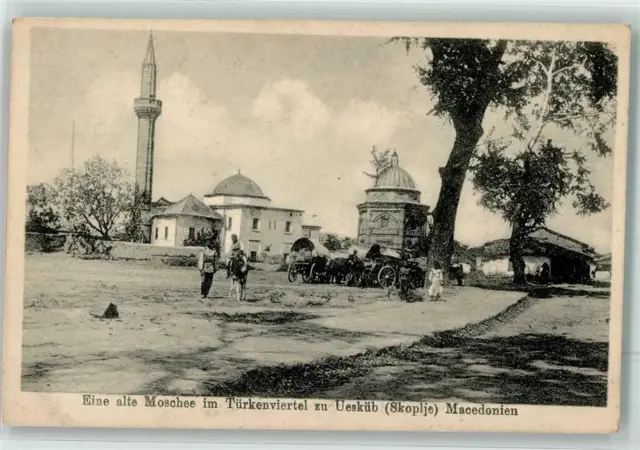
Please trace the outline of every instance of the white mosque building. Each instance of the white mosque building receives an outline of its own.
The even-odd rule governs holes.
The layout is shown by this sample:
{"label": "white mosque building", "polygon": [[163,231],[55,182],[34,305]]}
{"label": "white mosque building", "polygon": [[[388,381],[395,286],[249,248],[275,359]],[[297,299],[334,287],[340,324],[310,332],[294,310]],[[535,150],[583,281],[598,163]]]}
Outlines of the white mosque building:
{"label": "white mosque building", "polygon": [[151,225],[152,231],[151,244],[163,246],[185,246],[198,235],[207,234],[215,230],[219,237],[222,252],[229,253],[232,243],[231,237],[234,233],[243,244],[251,260],[259,260],[267,255],[287,256],[294,241],[308,233],[309,228],[316,229],[320,227],[303,225],[303,210],[274,206],[255,181],[239,172],[221,181],[201,202],[191,194],[178,202],[172,204],[164,199],[155,202]]}

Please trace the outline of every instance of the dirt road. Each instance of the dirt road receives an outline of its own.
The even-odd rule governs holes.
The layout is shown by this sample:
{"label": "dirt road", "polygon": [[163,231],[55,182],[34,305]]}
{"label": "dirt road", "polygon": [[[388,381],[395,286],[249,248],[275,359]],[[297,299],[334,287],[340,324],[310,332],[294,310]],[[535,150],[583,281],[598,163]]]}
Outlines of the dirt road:
{"label": "dirt road", "polygon": [[[249,284],[249,301],[241,304],[227,301],[228,285],[223,276],[217,275],[210,301],[199,300],[199,276],[196,270],[139,263],[111,261],[85,261],[58,254],[27,255],[27,268],[24,319],[23,389],[29,391],[66,392],[95,392],[114,394],[172,393],[195,394],[206,392],[210,383],[221,383],[261,366],[308,363],[329,356],[350,356],[367,350],[415,342],[426,334],[462,326],[494,315],[520,299],[522,294],[465,288],[449,291],[446,302],[407,304],[391,297],[381,289],[362,289],[337,286],[288,284],[285,273],[253,271]],[[99,320],[90,315],[102,312],[111,301],[118,306],[121,317],[115,320]]]}

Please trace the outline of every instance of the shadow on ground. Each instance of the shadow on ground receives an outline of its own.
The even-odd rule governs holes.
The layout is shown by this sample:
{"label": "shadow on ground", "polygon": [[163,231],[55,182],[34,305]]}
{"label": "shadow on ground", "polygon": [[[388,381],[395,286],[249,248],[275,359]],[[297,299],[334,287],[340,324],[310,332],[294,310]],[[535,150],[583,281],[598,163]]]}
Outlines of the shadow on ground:
{"label": "shadow on ground", "polygon": [[424,340],[406,349],[395,347],[345,358],[332,357],[310,364],[291,366],[264,367],[252,370],[229,382],[207,384],[208,394],[216,396],[303,397],[381,400],[403,399],[408,401],[445,400],[513,404],[591,406],[606,406],[608,349],[607,343],[585,342],[561,336],[545,334],[523,334],[508,337],[480,338],[458,338],[446,333]]}
{"label": "shadow on ground", "polygon": [[209,312],[198,314],[207,319],[215,319],[233,323],[260,324],[273,324],[277,325],[313,319],[317,318],[320,316],[290,311],[259,311],[259,312],[227,314],[226,313]]}

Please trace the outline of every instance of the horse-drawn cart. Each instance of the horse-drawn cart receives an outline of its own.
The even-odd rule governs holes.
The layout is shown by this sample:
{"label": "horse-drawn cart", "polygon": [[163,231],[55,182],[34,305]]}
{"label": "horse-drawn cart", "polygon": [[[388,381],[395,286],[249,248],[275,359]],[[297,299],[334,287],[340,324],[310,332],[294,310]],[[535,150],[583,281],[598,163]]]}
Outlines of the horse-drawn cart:
{"label": "horse-drawn cart", "polygon": [[[293,243],[291,250],[293,256],[288,268],[288,280],[293,284],[300,276],[304,283],[330,283],[341,284],[345,281],[347,285],[366,287],[377,287],[388,288],[394,286],[403,290],[415,289],[420,287],[424,284],[425,272],[414,262],[402,257],[400,253],[376,244],[367,250],[363,248],[354,246],[349,248],[346,252],[333,253],[317,241],[307,238],[300,238]],[[354,259],[350,257],[355,250],[362,257]]]}
{"label": "horse-drawn cart", "polygon": [[364,259],[364,266],[361,277],[361,285],[368,286],[379,286],[383,288],[388,288],[394,286],[404,290],[421,288],[423,286],[425,278],[425,271],[419,267],[418,263],[404,258],[401,254],[394,250],[382,247],[375,243],[367,252]]}
{"label": "horse-drawn cart", "polygon": [[328,270],[331,254],[329,250],[317,241],[309,238],[300,238],[294,242],[291,248],[292,258],[288,268],[288,280],[292,283],[296,281],[299,275],[304,283],[317,282],[326,282],[328,277]]}

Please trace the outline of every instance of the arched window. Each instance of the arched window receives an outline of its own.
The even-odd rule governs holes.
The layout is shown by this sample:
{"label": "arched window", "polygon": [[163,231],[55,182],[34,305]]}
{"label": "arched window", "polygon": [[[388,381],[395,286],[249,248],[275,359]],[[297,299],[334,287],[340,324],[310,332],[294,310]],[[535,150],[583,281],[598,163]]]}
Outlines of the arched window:
{"label": "arched window", "polygon": [[398,226],[397,220],[394,217],[387,214],[381,214],[375,218],[373,222],[375,228],[387,229],[388,228],[397,228]]}

